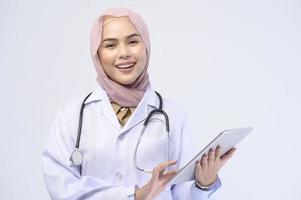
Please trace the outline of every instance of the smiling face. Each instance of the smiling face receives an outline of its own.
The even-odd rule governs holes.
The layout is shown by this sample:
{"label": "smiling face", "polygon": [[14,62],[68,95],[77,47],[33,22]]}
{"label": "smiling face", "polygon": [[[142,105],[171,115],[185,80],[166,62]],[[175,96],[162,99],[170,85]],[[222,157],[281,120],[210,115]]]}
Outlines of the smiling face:
{"label": "smiling face", "polygon": [[103,28],[102,39],[98,52],[99,57],[104,71],[110,79],[120,84],[129,85],[133,83],[139,76],[143,71],[146,66],[147,59],[147,55],[145,46],[138,32],[134,26],[129,20],[130,19],[124,17],[120,18],[106,17],[104,20],[104,24]]}

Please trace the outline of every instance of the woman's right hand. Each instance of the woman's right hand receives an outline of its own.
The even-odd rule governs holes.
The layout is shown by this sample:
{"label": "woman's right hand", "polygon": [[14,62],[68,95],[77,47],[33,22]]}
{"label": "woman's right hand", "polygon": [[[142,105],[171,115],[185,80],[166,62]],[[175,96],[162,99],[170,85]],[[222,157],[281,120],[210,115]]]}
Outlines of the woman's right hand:
{"label": "woman's right hand", "polygon": [[176,164],[176,161],[167,161],[162,163],[161,163],[156,167],[153,169],[152,176],[151,180],[148,183],[142,187],[136,190],[135,195],[135,200],[151,200],[158,196],[161,192],[165,190],[166,187],[169,182],[177,173],[178,172],[174,170],[165,172],[165,168],[172,165]]}

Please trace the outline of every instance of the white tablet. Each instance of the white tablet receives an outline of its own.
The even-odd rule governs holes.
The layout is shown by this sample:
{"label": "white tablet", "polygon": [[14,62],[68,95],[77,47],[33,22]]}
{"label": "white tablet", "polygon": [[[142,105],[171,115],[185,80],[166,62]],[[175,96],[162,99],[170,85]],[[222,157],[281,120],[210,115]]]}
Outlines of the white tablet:
{"label": "white tablet", "polygon": [[195,165],[196,161],[201,159],[203,155],[203,154],[208,153],[208,152],[211,148],[215,149],[218,145],[221,146],[222,155],[224,154],[232,148],[241,141],[244,137],[250,133],[253,129],[252,127],[244,127],[246,128],[241,128],[225,130],[222,132],[214,139],[204,148],[190,161],[183,167],[179,170],[178,174],[170,181],[169,185],[177,184],[180,183],[193,180],[195,179],[195,173],[194,175]]}

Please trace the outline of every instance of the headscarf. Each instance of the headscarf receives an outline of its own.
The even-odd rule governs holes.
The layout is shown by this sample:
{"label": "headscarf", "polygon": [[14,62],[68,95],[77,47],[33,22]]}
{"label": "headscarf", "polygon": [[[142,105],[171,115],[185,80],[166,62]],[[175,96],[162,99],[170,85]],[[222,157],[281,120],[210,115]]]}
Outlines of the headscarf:
{"label": "headscarf", "polygon": [[[90,39],[91,52],[92,58],[95,68],[97,72],[97,80],[100,85],[106,92],[111,102],[115,102],[124,107],[136,107],[139,103],[143,96],[145,91],[150,85],[149,77],[147,71],[151,49],[149,34],[148,29],[143,19],[136,13],[126,8],[119,7],[108,9],[102,14],[96,20],[92,27]],[[140,35],[146,49],[147,58],[146,65],[143,72],[140,75],[132,84],[128,85],[123,85],[116,82],[109,78],[104,71],[97,53],[99,47],[102,39],[103,21],[105,16],[122,17],[128,17],[130,21],[134,26]]]}

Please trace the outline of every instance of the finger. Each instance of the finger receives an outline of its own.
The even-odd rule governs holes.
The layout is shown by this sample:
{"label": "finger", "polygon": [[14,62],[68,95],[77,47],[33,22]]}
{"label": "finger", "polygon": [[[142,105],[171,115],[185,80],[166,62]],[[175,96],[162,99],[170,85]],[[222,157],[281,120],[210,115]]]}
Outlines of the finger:
{"label": "finger", "polygon": [[218,145],[215,151],[215,160],[220,160],[221,154],[221,149],[222,151],[221,146]]}
{"label": "finger", "polygon": [[160,170],[158,174],[159,174],[159,177],[163,176],[165,169],[166,168],[164,168]]}
{"label": "finger", "polygon": [[174,176],[172,176],[167,179],[168,180],[163,181],[163,185],[165,186],[172,180]]}
{"label": "finger", "polygon": [[173,178],[177,175],[178,172],[175,170],[171,170],[173,171],[170,171],[165,174],[164,175],[163,181],[163,185],[167,185],[172,179]]}
{"label": "finger", "polygon": [[160,178],[161,177],[164,179],[169,176],[173,176],[173,175],[178,173],[177,170],[164,171],[166,170],[164,168],[163,171],[162,169],[163,173],[158,173],[160,174]]}
{"label": "finger", "polygon": [[196,167],[201,167],[202,165],[202,158],[201,160],[197,160],[195,164],[196,164]]}
{"label": "finger", "polygon": [[163,162],[158,165],[157,169],[160,170],[169,166],[176,164],[178,162],[175,160],[171,160]]}
{"label": "finger", "polygon": [[236,148],[233,148],[231,149],[225,154],[221,157],[221,161],[224,163],[230,159],[234,154],[234,153],[236,150]]}
{"label": "finger", "polygon": [[155,174],[159,174],[161,175],[164,171],[166,167],[176,164],[178,162],[175,160],[168,160],[170,161],[166,161],[161,163],[156,167],[154,168],[153,173]]}
{"label": "finger", "polygon": [[164,174],[162,177],[163,179],[167,179],[167,178],[175,176],[178,172],[179,171],[173,170],[169,171],[168,171],[165,173]]}
{"label": "finger", "polygon": [[201,173],[202,175],[203,171],[202,166],[200,160],[197,160],[195,166],[195,172],[196,174],[200,174]]}
{"label": "finger", "polygon": [[204,154],[201,161],[202,169],[205,170],[208,168],[208,158],[207,154]]}
{"label": "finger", "polygon": [[209,151],[208,162],[209,166],[210,166],[214,165],[215,155],[215,151],[212,150],[214,149],[210,149]]}

